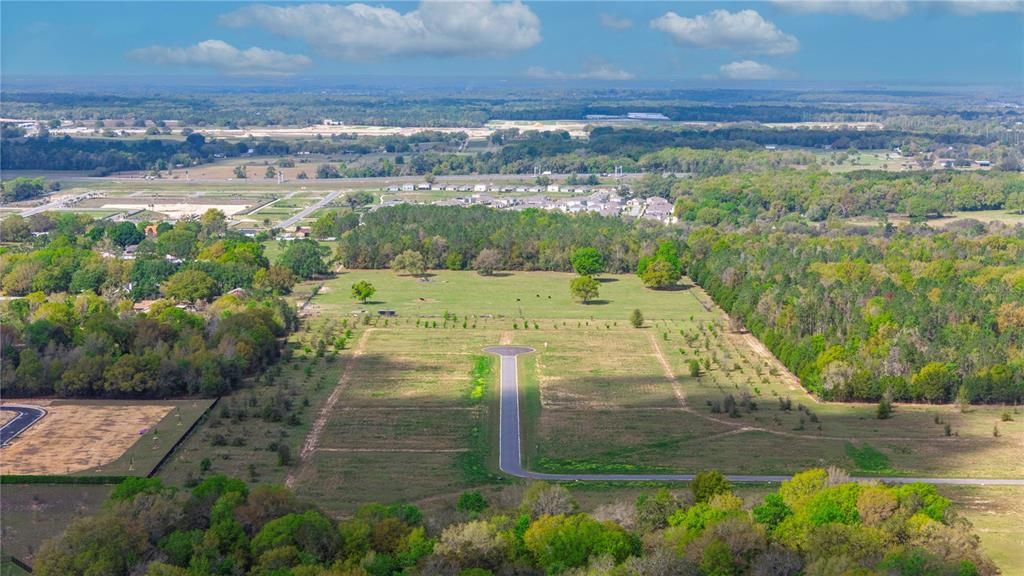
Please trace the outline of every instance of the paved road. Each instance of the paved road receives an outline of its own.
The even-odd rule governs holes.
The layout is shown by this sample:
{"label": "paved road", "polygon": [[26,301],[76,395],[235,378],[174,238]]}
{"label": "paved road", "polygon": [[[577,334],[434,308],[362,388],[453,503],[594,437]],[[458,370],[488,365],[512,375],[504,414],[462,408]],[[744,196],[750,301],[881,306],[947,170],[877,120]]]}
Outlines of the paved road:
{"label": "paved road", "polygon": [[[535,472],[524,469],[522,465],[517,356],[535,351],[531,348],[516,346],[496,346],[485,348],[485,352],[500,355],[500,400],[499,467],[501,471],[513,476],[532,479],[562,481],[689,481],[694,478],[694,474],[560,474]],[[919,477],[889,477],[869,478],[853,477],[852,480],[881,480],[888,483],[902,484],[920,482],[932,484],[959,485],[1024,485],[1024,479],[941,478]],[[787,475],[725,475],[730,481],[739,483],[760,482],[781,482],[792,477]]]}
{"label": "paved road", "polygon": [[0,410],[17,412],[17,416],[13,419],[0,427],[0,446],[6,445],[12,440],[44,416],[47,414],[43,408],[36,406],[12,405],[2,405]]}
{"label": "paved road", "polygon": [[293,226],[304,218],[309,214],[327,205],[343,193],[340,191],[333,191],[316,203],[305,208],[298,213],[278,223],[275,227],[281,230],[286,230]]}
{"label": "paved road", "polygon": [[85,193],[52,201],[42,205],[20,211],[19,215],[24,218],[47,211],[56,210],[64,207],[73,205],[78,201],[96,194],[94,191]]}

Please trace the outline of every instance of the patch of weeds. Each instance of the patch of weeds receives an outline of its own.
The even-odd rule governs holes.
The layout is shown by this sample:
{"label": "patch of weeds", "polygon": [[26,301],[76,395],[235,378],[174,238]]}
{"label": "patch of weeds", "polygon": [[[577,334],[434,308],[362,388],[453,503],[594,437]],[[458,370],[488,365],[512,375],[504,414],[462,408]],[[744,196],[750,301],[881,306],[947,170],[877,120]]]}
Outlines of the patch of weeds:
{"label": "patch of weeds", "polygon": [[846,454],[854,463],[857,469],[862,471],[876,473],[893,473],[894,471],[887,456],[869,444],[865,443],[859,448],[850,443],[846,443],[845,448]]}

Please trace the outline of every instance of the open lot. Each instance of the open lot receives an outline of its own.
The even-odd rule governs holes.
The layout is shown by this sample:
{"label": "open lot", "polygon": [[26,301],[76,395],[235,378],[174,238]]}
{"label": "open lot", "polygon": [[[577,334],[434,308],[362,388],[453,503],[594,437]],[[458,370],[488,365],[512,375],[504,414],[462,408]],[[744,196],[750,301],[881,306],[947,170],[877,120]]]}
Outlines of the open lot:
{"label": "open lot", "polygon": [[[310,306],[314,317],[345,318],[368,312],[373,330],[366,333],[336,404],[328,412],[317,448],[297,478],[296,489],[340,514],[367,500],[418,499],[493,480],[494,434],[485,437],[492,453],[482,450],[480,431],[491,430],[497,412],[490,399],[476,407],[465,404],[474,363],[482,347],[499,343],[533,346],[538,352],[520,359],[525,458],[530,469],[557,472],[691,472],[712,467],[731,473],[783,474],[811,466],[838,465],[860,475],[917,475],[977,477],[1021,477],[1020,447],[1024,442],[1024,414],[1002,423],[1003,407],[974,407],[963,413],[951,406],[899,405],[892,420],[876,420],[874,405],[823,403],[805,393],[796,380],[748,334],[729,331],[727,320],[698,286],[664,292],[645,290],[634,276],[606,276],[597,304],[583,305],[570,300],[568,274],[516,272],[487,278],[468,272],[435,272],[427,282],[384,271],[349,271],[328,282]],[[372,301],[364,305],[349,298],[349,285],[366,279],[378,288]],[[729,394],[740,406],[734,415],[711,410]],[[631,328],[627,320],[634,307],[642,310],[647,320],[644,329]],[[470,458],[489,463],[488,474],[475,474],[463,464]],[[690,359],[700,362],[700,376],[690,376]],[[377,310],[395,310],[397,318],[377,318]],[[400,483],[409,470],[417,482]],[[948,421],[953,435],[943,434]],[[488,390],[497,387],[493,375]]]}
{"label": "open lot", "polygon": [[62,532],[73,519],[89,515],[98,511],[114,487],[105,485],[47,485],[37,484],[15,485],[6,484],[2,486],[3,497],[0,501],[0,537],[3,543],[3,555],[11,555],[31,564],[32,558],[46,540]]}
{"label": "open lot", "polygon": [[0,451],[0,472],[5,475],[62,475],[66,474],[129,475],[146,475],[211,404],[210,400],[148,401],[68,400],[32,401],[47,408],[47,415]]}

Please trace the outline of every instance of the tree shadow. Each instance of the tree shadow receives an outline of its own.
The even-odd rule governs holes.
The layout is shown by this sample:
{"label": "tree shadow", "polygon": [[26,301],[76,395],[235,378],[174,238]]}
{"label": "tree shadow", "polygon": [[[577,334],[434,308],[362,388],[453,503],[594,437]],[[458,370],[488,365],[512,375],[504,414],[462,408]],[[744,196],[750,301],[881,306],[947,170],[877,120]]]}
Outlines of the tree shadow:
{"label": "tree shadow", "polygon": [[509,272],[493,272],[487,277],[500,278],[509,277],[514,275],[513,273]]}
{"label": "tree shadow", "polygon": [[606,277],[600,277],[596,279],[601,283],[612,283],[617,282],[620,280],[618,278]]}
{"label": "tree shadow", "polygon": [[611,301],[610,300],[602,299],[593,299],[595,300],[590,300],[584,303],[584,305],[606,305],[611,303]]}
{"label": "tree shadow", "polygon": [[694,286],[691,284],[687,284],[679,284],[658,288],[653,289],[659,292],[678,292],[690,290]]}

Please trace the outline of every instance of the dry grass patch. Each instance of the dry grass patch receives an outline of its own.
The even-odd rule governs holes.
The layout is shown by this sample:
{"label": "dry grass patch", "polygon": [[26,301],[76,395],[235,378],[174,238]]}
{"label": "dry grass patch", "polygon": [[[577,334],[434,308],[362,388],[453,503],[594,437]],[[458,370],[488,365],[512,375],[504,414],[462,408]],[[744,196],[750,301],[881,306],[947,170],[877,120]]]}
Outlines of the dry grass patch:
{"label": "dry grass patch", "polygon": [[115,460],[143,437],[141,431],[150,429],[161,421],[172,409],[172,405],[123,404],[119,403],[99,404],[69,404],[52,402],[46,406],[48,414],[1,451],[0,468],[3,474],[61,474],[77,472],[102,466]]}

